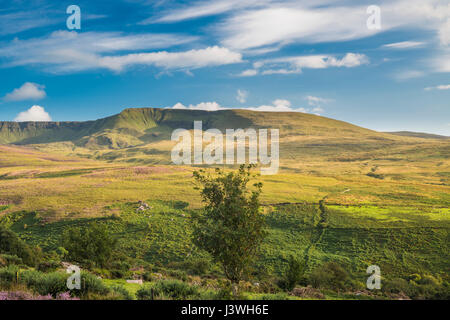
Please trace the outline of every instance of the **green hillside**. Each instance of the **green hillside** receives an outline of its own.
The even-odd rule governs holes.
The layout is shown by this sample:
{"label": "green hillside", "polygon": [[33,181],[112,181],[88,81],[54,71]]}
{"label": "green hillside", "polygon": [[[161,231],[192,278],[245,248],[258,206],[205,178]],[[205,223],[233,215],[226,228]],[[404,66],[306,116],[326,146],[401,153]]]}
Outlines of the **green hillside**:
{"label": "green hillside", "polygon": [[286,137],[290,135],[304,135],[325,136],[382,138],[387,139],[388,135],[372,131],[343,122],[314,115],[296,112],[287,113],[259,112],[244,110],[227,110],[214,112],[148,108],[140,109],[127,109],[119,114],[106,118],[93,121],[79,122],[0,122],[0,143],[7,144],[35,144],[68,141],[81,145],[87,145],[96,143],[101,146],[114,148],[128,146],[134,146],[162,139],[168,140],[172,131],[178,128],[192,129],[194,121],[203,121],[203,129],[216,128],[223,130],[237,128],[278,128],[282,137]]}

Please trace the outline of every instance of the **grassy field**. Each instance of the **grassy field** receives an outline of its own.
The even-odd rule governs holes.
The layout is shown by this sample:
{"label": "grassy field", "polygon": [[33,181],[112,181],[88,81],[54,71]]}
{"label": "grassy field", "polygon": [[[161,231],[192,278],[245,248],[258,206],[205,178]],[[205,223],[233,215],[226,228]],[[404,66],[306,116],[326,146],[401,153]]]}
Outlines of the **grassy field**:
{"label": "grassy field", "polygon": [[[306,261],[308,275],[327,261],[336,261],[347,270],[355,283],[364,288],[367,265],[380,265],[384,279],[408,279],[414,274],[429,275],[438,279],[448,279],[450,260],[450,139],[379,133],[329,119],[308,115],[292,116],[284,115],[280,146],[281,166],[278,175],[257,177],[263,184],[262,202],[269,233],[263,245],[255,270],[255,279],[269,279],[272,284],[285,273],[291,254]],[[0,224],[12,230],[28,243],[39,246],[46,252],[54,252],[61,244],[61,234],[67,227],[88,225],[94,222],[104,224],[119,241],[118,251],[123,259],[131,264],[141,260],[153,266],[165,276],[179,278],[180,273],[189,273],[189,262],[209,261],[207,269],[200,278],[190,277],[190,282],[222,277],[221,271],[204,252],[199,251],[192,243],[191,214],[202,206],[198,191],[193,190],[192,167],[170,165],[170,150],[173,143],[167,140],[171,127],[190,121],[181,114],[150,114],[137,108],[92,124],[80,124],[85,135],[72,139],[56,139],[45,126],[38,128],[28,127],[3,136],[22,141],[26,146],[0,145]],[[209,120],[209,126],[221,128],[231,119],[239,125],[266,126],[274,121],[273,114],[237,112],[223,118],[218,114]],[[134,297],[140,285],[126,283],[124,279],[104,280],[110,286],[121,282]],[[139,200],[147,202],[151,208],[142,212],[137,210]],[[261,298],[263,293],[251,291],[248,298]],[[325,203],[326,215],[317,205],[322,199]],[[140,275],[138,271],[129,271],[126,276]],[[106,136],[109,142],[105,145],[100,144]],[[340,298],[331,292],[327,298]]]}

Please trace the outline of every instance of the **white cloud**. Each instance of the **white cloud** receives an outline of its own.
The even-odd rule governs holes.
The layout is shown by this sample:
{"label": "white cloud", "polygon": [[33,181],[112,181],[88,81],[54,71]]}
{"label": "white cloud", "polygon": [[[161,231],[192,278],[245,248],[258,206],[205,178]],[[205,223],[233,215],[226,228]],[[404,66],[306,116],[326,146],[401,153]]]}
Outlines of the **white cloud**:
{"label": "white cloud", "polygon": [[295,112],[310,113],[318,115],[323,114],[324,110],[318,106],[311,109],[308,109],[300,107],[293,107],[291,102],[289,100],[283,99],[278,99],[274,101],[273,100],[272,105],[264,105],[256,107],[247,108],[247,109],[255,111],[276,112]]}
{"label": "white cloud", "polygon": [[401,71],[395,74],[394,73],[394,78],[401,81],[406,80],[417,78],[424,76],[426,74],[422,71],[418,70],[403,70],[405,71]]}
{"label": "white cloud", "polygon": [[50,116],[45,110],[42,106],[35,105],[26,111],[22,112],[20,112],[13,121],[21,122],[34,121],[42,121],[47,122],[52,120]]}
{"label": "white cloud", "polygon": [[202,102],[196,105],[192,105],[186,106],[181,103],[177,103],[171,108],[174,109],[184,109],[195,110],[212,111],[216,111],[225,109],[227,109],[222,107],[216,102]]}
{"label": "white cloud", "polygon": [[331,99],[327,99],[314,96],[308,96],[305,98],[308,102],[308,105],[312,106],[319,107],[324,104],[328,103],[332,101]]}
{"label": "white cloud", "polygon": [[425,44],[424,42],[408,41],[404,41],[402,42],[391,43],[389,44],[383,45],[384,48],[397,49],[406,49],[423,47]]}
{"label": "white cloud", "polygon": [[269,0],[218,0],[214,1],[208,0],[204,1],[191,2],[187,5],[181,7],[174,10],[165,12],[159,17],[152,17],[141,22],[140,24],[165,23],[177,22],[206,16],[215,15],[239,9],[242,9],[256,5],[261,5],[270,2]]}
{"label": "white cloud", "polygon": [[447,73],[445,72],[450,72],[450,48],[446,49],[448,50],[443,50],[435,53],[434,58],[433,56],[430,60],[429,58],[429,64],[432,70],[436,72],[442,72]]}
{"label": "white cloud", "polygon": [[280,2],[276,1],[234,12],[216,27],[217,31],[226,47],[237,49],[248,49],[276,45],[286,45],[292,43],[314,43],[346,41],[368,37],[377,33],[399,28],[410,28],[435,31],[443,43],[448,37],[445,25],[450,14],[450,7],[447,0],[386,0],[376,3],[381,7],[382,30],[369,30],[366,26],[367,17],[366,10],[368,5],[355,2],[345,2],[341,5],[334,0],[312,1],[297,0]]}
{"label": "white cloud", "polygon": [[254,111],[277,112],[292,112],[296,111],[296,110],[292,108],[292,105],[290,101],[283,99],[278,99],[274,101],[273,101],[272,105],[262,105],[262,106],[247,108]]}
{"label": "white cloud", "polygon": [[151,65],[167,69],[195,69],[204,67],[225,65],[242,62],[242,55],[239,53],[233,52],[226,48],[216,46],[203,49],[180,52],[169,52],[165,51],[150,53],[129,54],[122,56],[117,56],[101,57],[98,62],[98,65],[115,71],[121,71],[128,66],[141,64],[142,65]]}
{"label": "white cloud", "polygon": [[26,82],[19,88],[15,89],[10,93],[6,94],[4,98],[5,101],[14,101],[33,100],[37,100],[42,99],[46,97],[45,86],[30,82]]}
{"label": "white cloud", "polygon": [[57,23],[59,19],[50,18],[47,13],[42,10],[34,8],[28,8],[31,10],[25,10],[21,12],[16,12],[0,15],[0,35],[5,35],[19,33],[31,29],[36,29],[45,26]]}
{"label": "white cloud", "polygon": [[439,31],[439,35],[441,43],[444,45],[449,45],[450,43],[450,18],[448,18],[446,22],[442,25]]}
{"label": "white cloud", "polygon": [[247,77],[254,76],[258,74],[258,70],[252,69],[248,69],[243,71],[238,75],[242,77]]}
{"label": "white cloud", "polygon": [[450,90],[450,84],[448,85],[440,85],[432,87],[428,87],[424,89],[427,91],[434,90]]}
{"label": "white cloud", "polygon": [[[284,99],[276,99],[269,105],[262,105],[254,107],[239,108],[239,109],[256,111],[263,112],[297,112],[310,113],[314,114],[319,115],[325,111],[321,107],[316,107],[311,109],[307,109],[299,107],[293,107],[291,101]],[[213,111],[226,110],[232,109],[234,108],[222,107],[219,103],[215,102],[202,102],[198,104],[186,106],[181,103],[177,103],[173,106],[168,108],[176,109],[193,110]]]}
{"label": "white cloud", "polygon": [[369,59],[365,54],[352,53],[348,53],[340,59],[332,55],[314,55],[306,56],[286,57],[263,60],[254,63],[254,69],[246,70],[239,75],[242,76],[254,76],[260,74],[264,75],[277,74],[297,74],[302,72],[302,69],[323,69],[333,67],[342,67],[351,68],[361,66],[369,63]]}
{"label": "white cloud", "polygon": [[89,32],[80,33],[64,31],[53,32],[49,37],[24,40],[14,40],[0,48],[0,57],[7,61],[6,66],[15,66],[34,65],[43,66],[47,72],[72,72],[93,69],[107,69],[118,72],[129,66],[136,65],[149,65],[167,69],[191,69],[242,62],[242,55],[225,48],[216,46],[193,50],[176,52],[170,52],[164,51],[117,54],[122,51],[140,51],[183,44],[193,41],[198,38],[188,36],[161,34],[124,35],[112,31],[107,33]]}
{"label": "white cloud", "polygon": [[247,99],[248,95],[248,92],[247,91],[238,89],[237,92],[236,100],[241,103],[245,103]]}

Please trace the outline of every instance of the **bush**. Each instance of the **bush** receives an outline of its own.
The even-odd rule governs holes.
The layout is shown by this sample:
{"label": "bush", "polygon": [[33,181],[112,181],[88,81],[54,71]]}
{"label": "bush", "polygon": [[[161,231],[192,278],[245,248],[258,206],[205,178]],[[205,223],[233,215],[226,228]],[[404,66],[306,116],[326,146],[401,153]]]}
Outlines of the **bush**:
{"label": "bush", "polygon": [[148,300],[166,298],[178,300],[183,300],[198,297],[199,293],[197,287],[193,286],[181,281],[177,280],[162,280],[151,286],[146,286],[138,290],[136,294],[138,300]]}
{"label": "bush", "polygon": [[37,270],[43,272],[50,272],[54,271],[60,267],[61,265],[59,262],[55,261],[46,261],[38,264]]}
{"label": "bush", "polygon": [[349,278],[347,272],[338,264],[334,262],[328,262],[323,265],[317,268],[311,273],[310,278],[311,283],[313,287],[318,288],[323,288],[337,291],[345,289]]}
{"label": "bush", "polygon": [[26,243],[19,239],[17,235],[13,232],[1,226],[0,227],[0,253],[14,255],[22,259],[23,263],[29,266],[34,266],[40,261],[42,257],[42,251],[38,248],[33,248],[27,245]]}
{"label": "bush", "polygon": [[89,273],[82,272],[81,275],[81,290],[75,290],[76,294],[80,296],[86,296],[90,294],[106,295],[110,293],[110,290],[100,279],[93,275]]}
{"label": "bush", "polygon": [[15,255],[3,254],[1,254],[0,257],[0,266],[18,265],[17,266],[24,264],[21,258]]}
{"label": "bush", "polygon": [[169,276],[180,280],[183,281],[187,281],[188,278],[186,273],[185,271],[177,270],[169,270],[168,273]]}
{"label": "bush", "polygon": [[289,296],[288,294],[283,292],[284,293],[268,294],[263,295],[259,298],[262,300],[289,300]]}
{"label": "bush", "polygon": [[111,237],[105,225],[93,224],[83,229],[75,227],[67,229],[64,233],[62,242],[64,247],[68,253],[68,257],[74,261],[90,266],[94,265],[97,266],[102,267],[106,266],[109,262],[117,242],[116,240]]}
{"label": "bush", "polygon": [[60,272],[44,273],[37,271],[26,271],[19,274],[19,283],[23,283],[30,289],[31,289],[37,293],[44,296],[49,294],[56,298],[58,294],[61,294],[67,291],[67,281],[68,275]]}
{"label": "bush", "polygon": [[1,268],[0,271],[0,286],[4,288],[8,289],[14,284],[17,282],[17,274],[20,270],[15,266],[7,266],[9,267]]}
{"label": "bush", "polygon": [[115,295],[121,300],[133,300],[133,296],[132,295],[124,286],[120,285],[113,285],[115,286],[111,287],[112,290]]}
{"label": "bush", "polygon": [[192,258],[179,264],[178,265],[179,268],[185,270],[190,274],[195,275],[203,275],[207,273],[211,268],[211,263],[210,259],[204,258]]}
{"label": "bush", "polygon": [[306,285],[306,280],[304,275],[305,269],[305,265],[303,261],[301,261],[293,256],[291,256],[289,261],[289,265],[287,270],[283,278],[279,282],[280,287],[288,291],[292,291],[297,284]]}

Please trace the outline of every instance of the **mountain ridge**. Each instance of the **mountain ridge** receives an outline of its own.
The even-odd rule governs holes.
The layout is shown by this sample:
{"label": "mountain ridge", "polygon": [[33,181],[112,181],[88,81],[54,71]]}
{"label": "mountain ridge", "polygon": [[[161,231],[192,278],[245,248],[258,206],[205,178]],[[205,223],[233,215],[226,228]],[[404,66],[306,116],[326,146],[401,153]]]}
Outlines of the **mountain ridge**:
{"label": "mountain ridge", "polygon": [[373,142],[413,141],[422,137],[412,137],[374,131],[346,122],[312,114],[297,112],[264,112],[240,109],[231,109],[215,111],[151,108],[126,108],[120,113],[96,120],[80,121],[30,122],[14,122],[6,121],[0,122],[0,144],[15,144],[19,145],[44,144],[58,142],[71,142],[75,145],[92,149],[106,148],[117,149],[143,145],[159,141],[171,139],[171,134],[175,129],[182,128],[189,130],[193,128],[194,121],[202,121],[204,131],[214,127],[225,133],[225,129],[272,128],[280,129],[280,139],[288,141],[298,137],[314,137],[322,139],[362,140],[366,139]]}

